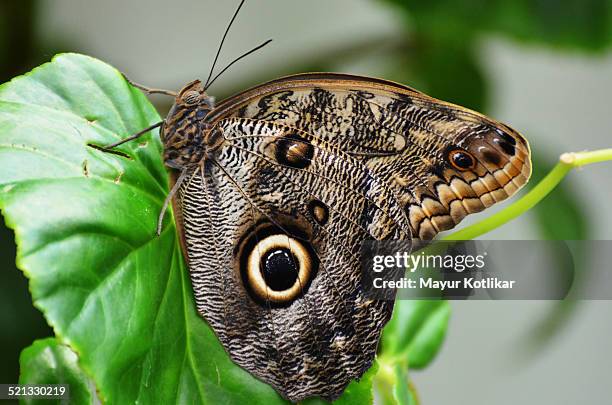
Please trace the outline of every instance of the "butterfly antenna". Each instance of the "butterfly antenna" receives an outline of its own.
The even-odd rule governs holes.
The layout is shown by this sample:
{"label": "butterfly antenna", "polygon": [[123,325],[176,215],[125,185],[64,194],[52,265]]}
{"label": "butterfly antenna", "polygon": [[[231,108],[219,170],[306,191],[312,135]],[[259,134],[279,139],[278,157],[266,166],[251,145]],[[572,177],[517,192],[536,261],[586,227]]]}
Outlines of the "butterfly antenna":
{"label": "butterfly antenna", "polygon": [[208,76],[206,83],[204,87],[208,85],[221,51],[225,40],[229,32],[231,27],[239,12],[246,0],[242,0],[236,10],[229,24],[226,29],[219,46],[215,57]]}
{"label": "butterfly antenna", "polygon": [[213,84],[215,80],[219,77],[226,71],[234,64],[240,60],[253,53],[267,45],[273,40],[271,38],[263,43],[247,52],[235,59],[216,75],[210,82],[206,84],[204,89],[205,91]]}

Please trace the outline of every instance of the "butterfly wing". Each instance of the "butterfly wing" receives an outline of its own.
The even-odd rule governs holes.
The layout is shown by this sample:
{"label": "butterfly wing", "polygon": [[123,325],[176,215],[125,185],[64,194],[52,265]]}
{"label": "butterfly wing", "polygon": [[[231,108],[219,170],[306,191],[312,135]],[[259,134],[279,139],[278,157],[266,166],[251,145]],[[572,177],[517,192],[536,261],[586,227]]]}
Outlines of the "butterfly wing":
{"label": "butterfly wing", "polygon": [[435,99],[408,87],[383,80],[347,75],[322,73],[291,76],[262,85],[222,102],[213,112],[212,121],[232,116],[277,122],[305,130],[363,161],[370,170],[393,187],[410,219],[413,238],[431,239],[439,232],[453,228],[468,214],[478,212],[512,195],[526,183],[531,173],[530,152],[527,141],[516,131],[503,124],[474,111]]}
{"label": "butterfly wing", "polygon": [[475,112],[430,98],[412,89],[380,80],[333,74],[309,74],[280,79],[249,90],[218,105],[206,119],[221,140],[196,169],[191,171],[179,194],[186,248],[197,306],[235,362],[268,383],[289,400],[297,401],[312,395],[334,400],[350,381],[361,376],[372,363],[382,328],[391,315],[393,302],[367,298],[360,267],[362,242],[367,239],[407,241],[407,250],[412,239],[431,239],[437,232],[452,228],[463,218],[511,195],[526,182],[530,174],[529,147],[522,136],[508,127]]}
{"label": "butterfly wing", "polygon": [[304,131],[267,121],[227,117],[217,127],[224,139],[216,153],[191,172],[179,195],[191,276],[198,310],[207,320],[235,362],[272,386],[290,400],[297,401],[310,396],[321,396],[330,400],[339,396],[350,381],[361,376],[372,364],[382,328],[391,315],[393,301],[375,300],[366,297],[360,268],[361,242],[367,239],[407,240],[406,250],[410,248],[410,226],[404,211],[386,185],[359,161]]}

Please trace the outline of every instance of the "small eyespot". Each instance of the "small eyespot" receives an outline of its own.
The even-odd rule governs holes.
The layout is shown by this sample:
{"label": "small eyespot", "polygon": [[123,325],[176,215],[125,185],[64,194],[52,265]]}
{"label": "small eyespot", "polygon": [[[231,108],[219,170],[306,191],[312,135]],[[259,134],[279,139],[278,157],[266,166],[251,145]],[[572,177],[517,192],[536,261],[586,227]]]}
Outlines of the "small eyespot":
{"label": "small eyespot", "polygon": [[192,91],[187,91],[182,97],[182,101],[186,104],[191,105],[195,104],[199,101],[199,97],[200,97],[199,93],[196,91],[190,90]]}
{"label": "small eyespot", "polygon": [[307,206],[309,212],[312,217],[318,224],[322,226],[326,224],[329,218],[329,208],[321,201],[314,199],[309,202]]}
{"label": "small eyespot", "polygon": [[473,170],[476,165],[476,161],[474,157],[468,152],[463,150],[457,149],[453,149],[448,154],[448,159],[452,166],[460,171]]}
{"label": "small eyespot", "polygon": [[276,304],[289,304],[303,293],[309,284],[313,274],[316,270],[316,261],[311,250],[300,241],[284,234],[272,234],[257,242],[252,248],[247,258],[245,280],[248,288],[258,301],[269,302]]}
{"label": "small eyespot", "polygon": [[298,134],[290,134],[278,138],[275,143],[276,145],[275,158],[277,162],[283,165],[299,169],[307,168],[312,162],[315,151],[314,146],[307,140],[303,138]]}

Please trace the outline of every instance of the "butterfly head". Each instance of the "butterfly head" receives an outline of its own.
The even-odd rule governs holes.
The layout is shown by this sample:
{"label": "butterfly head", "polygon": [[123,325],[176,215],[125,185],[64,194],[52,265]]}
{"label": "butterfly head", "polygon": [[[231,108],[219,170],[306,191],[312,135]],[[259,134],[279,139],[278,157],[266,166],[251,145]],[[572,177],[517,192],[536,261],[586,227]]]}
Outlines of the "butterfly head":
{"label": "butterfly head", "polygon": [[161,131],[161,136],[164,147],[164,159],[166,166],[176,169],[181,169],[187,166],[199,163],[207,152],[210,141],[210,125],[206,119],[208,114],[214,107],[214,98],[207,94],[201,81],[196,80],[183,87],[176,97],[175,101],[163,123]]}
{"label": "butterfly head", "polygon": [[179,92],[176,97],[174,105],[186,108],[194,108],[200,106],[207,106],[209,110],[213,108],[215,99],[207,94],[201,80],[194,80],[183,87]]}

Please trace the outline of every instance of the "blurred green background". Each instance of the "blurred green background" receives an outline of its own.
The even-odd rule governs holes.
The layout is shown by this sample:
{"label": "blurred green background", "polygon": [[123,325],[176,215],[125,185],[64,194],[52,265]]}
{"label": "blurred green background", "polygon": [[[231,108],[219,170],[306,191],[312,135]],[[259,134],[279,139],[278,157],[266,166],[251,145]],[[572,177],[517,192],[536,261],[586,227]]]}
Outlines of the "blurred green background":
{"label": "blurred green background", "polygon": [[[219,100],[254,84],[286,74],[308,71],[342,71],[384,78],[408,84],[434,96],[485,112],[515,127],[529,139],[535,154],[534,184],[561,152],[612,147],[612,51],[612,2],[608,0],[467,0],[410,1],[406,0],[316,0],[312,1],[248,0],[223,50],[220,66],[271,36],[275,42],[230,70],[210,90]],[[612,323],[607,322],[612,305],[607,302],[582,302],[579,307],[547,302],[478,302],[453,302],[453,315],[446,343],[432,367],[412,375],[424,404],[465,403],[480,404],[605,402],[609,401]],[[195,78],[205,78],[222,33],[237,2],[190,0],[169,1],[0,0],[0,82],[6,81],[50,59],[56,52],[83,52],[115,65],[135,81],[152,86],[174,89]],[[572,175],[534,211],[486,236],[493,239],[612,239],[610,166],[598,165]],[[0,383],[17,382],[19,352],[35,339],[53,334],[38,311],[32,307],[25,278],[14,266],[15,249],[12,233],[2,225],[0,234]],[[159,97],[153,99],[163,116],[169,107],[169,100]],[[578,260],[587,263],[590,252],[582,251]]]}

